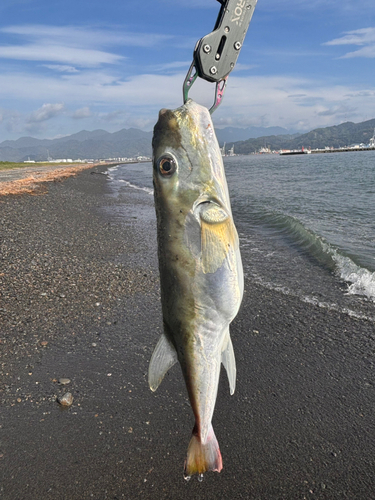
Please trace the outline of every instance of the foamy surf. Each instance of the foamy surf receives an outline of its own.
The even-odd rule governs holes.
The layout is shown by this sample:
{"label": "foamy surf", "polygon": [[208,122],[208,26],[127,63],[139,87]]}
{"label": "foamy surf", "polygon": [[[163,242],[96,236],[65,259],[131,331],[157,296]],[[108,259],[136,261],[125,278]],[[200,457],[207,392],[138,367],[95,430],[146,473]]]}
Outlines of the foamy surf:
{"label": "foamy surf", "polygon": [[298,248],[304,253],[313,257],[323,266],[334,272],[344,281],[349,284],[347,293],[353,295],[359,295],[364,296],[370,300],[375,302],[375,273],[365,268],[358,265],[350,258],[320,235],[316,233],[295,217],[279,213],[272,212],[263,214],[263,220],[279,234],[287,238],[291,244]]}
{"label": "foamy surf", "polygon": [[148,194],[153,195],[154,193],[153,189],[151,189],[147,187],[138,186],[129,182],[125,180],[119,180],[117,181],[123,183],[128,187],[146,192]]}
{"label": "foamy surf", "polygon": [[337,260],[338,271],[342,279],[351,284],[348,287],[347,293],[355,295],[363,295],[374,302],[375,302],[375,272],[372,273],[366,269],[358,266],[349,258],[339,256]]}
{"label": "foamy surf", "polygon": [[[323,301],[314,296],[302,295],[286,286],[284,286],[268,282],[257,276],[252,276],[251,279],[257,284],[267,289],[289,296],[297,298],[303,302],[314,306],[343,314],[357,319],[369,321],[375,324],[375,316],[370,316],[353,310],[347,307],[340,307],[338,304],[326,301]],[[244,276],[249,276],[247,272]]]}
{"label": "foamy surf", "polygon": [[117,171],[121,165],[117,165],[107,169],[108,176],[111,181],[115,181],[119,183],[124,184],[128,187],[134,189],[146,192],[147,194],[152,195],[154,194],[154,190],[148,187],[144,186],[137,185],[126,180],[117,178],[112,174]]}
{"label": "foamy surf", "polygon": [[362,295],[375,302],[375,272],[372,272],[365,268],[361,267],[348,257],[343,255],[336,249],[327,243],[322,242],[322,247],[331,257],[335,263],[336,269],[336,274],[347,283],[350,283],[346,292],[350,295]]}

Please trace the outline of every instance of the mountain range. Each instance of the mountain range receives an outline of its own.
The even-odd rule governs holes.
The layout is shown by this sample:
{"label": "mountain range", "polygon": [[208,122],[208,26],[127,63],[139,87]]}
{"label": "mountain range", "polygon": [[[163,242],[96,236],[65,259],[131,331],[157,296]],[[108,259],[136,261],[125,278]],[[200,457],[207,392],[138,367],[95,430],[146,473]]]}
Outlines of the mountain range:
{"label": "mountain range", "polygon": [[[110,133],[104,130],[82,131],[69,136],[53,139],[38,139],[26,136],[16,140],[7,140],[0,143],[0,161],[10,161],[41,160],[70,158],[74,160],[81,159],[95,159],[146,156],[151,156],[151,150],[152,132],[146,132],[132,128]],[[242,128],[228,127],[223,129],[217,129],[216,133],[220,143],[250,139],[266,135],[287,133],[288,131],[280,127],[254,127]]]}
{"label": "mountain range", "polygon": [[111,133],[104,130],[82,131],[72,135],[54,139],[37,139],[30,137],[25,137],[15,140],[7,140],[0,143],[0,161],[16,161],[35,160],[43,161],[49,158],[56,159],[70,158],[74,160],[81,159],[97,159],[125,157],[132,157],[140,155],[151,155],[151,148],[152,132],[145,132],[134,128],[130,128]]}
{"label": "mountain range", "polygon": [[375,129],[375,119],[371,119],[360,123],[347,122],[339,125],[323,128],[319,128],[305,134],[283,135],[275,135],[235,142],[227,144],[227,148],[231,147],[234,143],[234,151],[238,154],[250,154],[258,151],[265,146],[276,151],[282,149],[299,150],[303,147],[306,149],[324,149],[326,146],[336,148],[354,145],[362,143],[368,145]]}
{"label": "mountain range", "polygon": [[[0,161],[20,161],[31,160],[42,161],[50,158],[57,159],[70,158],[74,160],[81,159],[94,159],[117,158],[141,156],[151,156],[151,149],[152,133],[130,128],[111,133],[104,130],[82,131],[72,135],[54,139],[38,139],[30,137],[23,137],[16,140],[6,140],[0,143]],[[374,132],[375,124],[375,118],[358,124],[349,122],[336,126],[316,129],[306,134],[290,134],[287,130],[280,127],[258,127],[240,128],[230,127],[215,130],[221,146],[225,141],[228,149],[234,144],[236,154],[247,154],[258,151],[262,147],[266,146],[276,150],[282,149],[321,148],[328,146],[337,147],[348,146],[354,143],[363,143],[368,144]]]}

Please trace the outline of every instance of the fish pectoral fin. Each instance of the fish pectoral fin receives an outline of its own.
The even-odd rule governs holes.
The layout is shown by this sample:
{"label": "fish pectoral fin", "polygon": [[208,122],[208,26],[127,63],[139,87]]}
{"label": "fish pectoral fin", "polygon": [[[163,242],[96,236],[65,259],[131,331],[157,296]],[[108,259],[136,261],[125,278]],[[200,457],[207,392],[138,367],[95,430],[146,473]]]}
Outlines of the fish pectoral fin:
{"label": "fish pectoral fin", "polygon": [[197,219],[192,211],[187,214],[186,218],[185,227],[185,242],[187,246],[190,250],[194,257],[194,258],[198,258],[200,254],[201,250],[201,234],[200,223]]}
{"label": "fish pectoral fin", "polygon": [[238,236],[232,219],[222,208],[215,204],[211,203],[207,203],[200,211],[201,227],[201,250],[202,266],[204,274],[216,272],[222,265],[228,254],[231,250],[235,250],[238,246]]}
{"label": "fish pectoral fin", "polygon": [[228,330],[228,339],[227,344],[222,353],[221,361],[224,366],[226,370],[229,382],[230,389],[230,393],[232,396],[235,390],[236,382],[236,364],[233,347],[231,339]]}
{"label": "fish pectoral fin", "polygon": [[172,343],[168,339],[165,333],[163,333],[160,338],[155,348],[150,361],[148,373],[148,380],[151,391],[156,391],[162,380],[167,372],[178,360],[176,351]]}

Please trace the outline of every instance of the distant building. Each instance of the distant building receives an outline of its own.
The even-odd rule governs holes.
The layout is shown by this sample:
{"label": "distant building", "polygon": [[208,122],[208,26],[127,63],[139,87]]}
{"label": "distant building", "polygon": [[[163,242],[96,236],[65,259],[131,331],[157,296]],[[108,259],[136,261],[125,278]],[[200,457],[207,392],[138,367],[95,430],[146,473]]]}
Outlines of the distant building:
{"label": "distant building", "polygon": [[49,159],[48,162],[51,163],[73,163],[73,159]]}

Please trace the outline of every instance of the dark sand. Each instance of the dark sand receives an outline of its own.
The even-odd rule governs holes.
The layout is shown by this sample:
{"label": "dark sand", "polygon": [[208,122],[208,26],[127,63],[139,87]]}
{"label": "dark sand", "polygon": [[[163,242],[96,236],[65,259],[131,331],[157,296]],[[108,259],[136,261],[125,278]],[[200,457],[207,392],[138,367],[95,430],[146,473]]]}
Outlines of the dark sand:
{"label": "dark sand", "polygon": [[[0,251],[1,313],[0,496],[3,500],[164,499],[350,499],[367,500],[375,498],[375,401],[374,380],[375,340],[374,324],[321,308],[247,282],[243,306],[231,329],[237,361],[237,390],[231,398],[226,377],[222,372],[213,425],[221,447],[224,468],[221,474],[208,473],[201,484],[194,478],[187,484],[183,478],[183,465],[193,421],[179,367],[174,367],[154,395],[147,386],[148,363],[162,326],[159,296],[155,228],[152,196],[129,189],[117,199],[110,194],[105,176],[86,171],[61,183],[49,184],[47,195],[0,197],[1,247]],[[69,389],[75,398],[72,408],[62,411],[55,399]],[[55,381],[67,376],[72,382],[64,388]]]}

